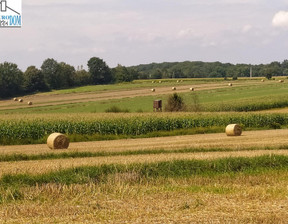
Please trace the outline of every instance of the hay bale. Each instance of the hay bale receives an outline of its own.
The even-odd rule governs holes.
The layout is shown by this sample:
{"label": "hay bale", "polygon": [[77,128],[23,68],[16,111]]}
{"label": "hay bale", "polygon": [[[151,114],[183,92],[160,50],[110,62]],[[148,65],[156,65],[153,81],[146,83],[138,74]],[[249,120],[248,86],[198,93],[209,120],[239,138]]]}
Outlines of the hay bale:
{"label": "hay bale", "polygon": [[152,81],[152,83],[155,83],[155,81]]}
{"label": "hay bale", "polygon": [[66,135],[59,133],[53,133],[48,137],[47,142],[47,144],[50,149],[67,149],[69,146],[69,140]]}
{"label": "hay bale", "polygon": [[14,101],[18,101],[18,99],[17,98],[13,98]]}
{"label": "hay bale", "polygon": [[285,81],[283,80],[279,80],[279,83],[283,83]]}
{"label": "hay bale", "polygon": [[177,84],[178,83],[181,81],[177,80]]}
{"label": "hay bale", "polygon": [[194,91],[194,88],[190,88],[190,91]]}
{"label": "hay bale", "polygon": [[228,86],[233,86],[233,84],[231,83],[229,83]]}
{"label": "hay bale", "polygon": [[231,124],[227,126],[225,131],[227,136],[240,136],[242,133],[242,129],[240,125],[236,124]]}
{"label": "hay bale", "polygon": [[172,90],[176,90],[176,87],[172,87]]}
{"label": "hay bale", "polygon": [[152,92],[155,92],[155,89],[151,89]]}
{"label": "hay bale", "polygon": [[159,83],[162,83],[162,81],[159,81]]}
{"label": "hay bale", "polygon": [[261,82],[264,82],[264,79],[262,79]]}
{"label": "hay bale", "polygon": [[23,99],[19,99],[18,101],[22,103],[23,101]]}
{"label": "hay bale", "polygon": [[28,105],[32,105],[33,104],[30,100],[28,103]]}

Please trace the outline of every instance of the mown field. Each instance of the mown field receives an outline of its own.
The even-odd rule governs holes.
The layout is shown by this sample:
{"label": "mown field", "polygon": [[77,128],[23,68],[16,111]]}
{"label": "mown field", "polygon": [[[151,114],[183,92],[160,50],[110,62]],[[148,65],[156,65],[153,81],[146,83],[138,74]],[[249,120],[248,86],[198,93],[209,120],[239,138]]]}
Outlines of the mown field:
{"label": "mown field", "polygon": [[[279,83],[278,80],[240,79],[236,81],[217,79],[189,80],[162,80],[162,82],[140,81],[118,85],[104,86],[92,86],[17,97],[25,99],[23,104],[10,99],[0,100],[0,223],[285,223],[287,219],[288,191],[288,145],[287,82]],[[176,92],[183,97],[190,110],[184,112],[152,112],[153,99],[163,99],[164,106],[173,86],[177,87]],[[50,150],[45,143],[47,138],[53,132],[65,133],[71,142],[68,150]],[[224,129],[230,123],[239,123],[243,129],[242,135],[237,137],[227,137]],[[124,113],[104,113],[113,106],[123,109]],[[33,101],[32,107],[25,104],[29,100]],[[195,88],[194,92],[189,91],[191,87]],[[231,82],[233,86],[227,86]]]}

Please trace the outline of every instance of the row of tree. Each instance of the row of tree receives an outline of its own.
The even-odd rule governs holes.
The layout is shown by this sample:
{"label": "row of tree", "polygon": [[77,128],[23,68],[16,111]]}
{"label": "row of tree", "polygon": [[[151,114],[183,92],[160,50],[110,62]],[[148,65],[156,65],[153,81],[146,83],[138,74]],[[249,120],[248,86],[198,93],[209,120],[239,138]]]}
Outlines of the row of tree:
{"label": "row of tree", "polygon": [[49,91],[53,89],[62,89],[80,86],[90,85],[107,84],[121,82],[129,82],[139,77],[138,76],[137,72],[120,65],[112,69],[110,69],[106,63],[101,59],[97,57],[93,57],[88,62],[88,72],[82,68],[77,70],[72,66],[63,62],[58,63],[56,60],[49,58],[44,61],[39,69],[34,66],[28,67],[25,72],[21,71],[16,64],[5,62],[0,65],[0,97],[2,98],[9,97],[21,94],[26,94],[45,91]]}
{"label": "row of tree", "polygon": [[278,62],[273,62],[269,64],[252,65],[250,64],[236,64],[216,62],[202,62],[198,61],[192,62],[187,61],[183,62],[174,62],[154,63],[143,65],[134,66],[130,67],[138,71],[141,79],[145,79],[149,78],[153,79],[170,78],[221,78],[219,77],[225,78],[232,77],[236,78],[241,77],[249,77],[251,69],[253,77],[266,77],[269,79],[273,76],[288,76],[288,60],[284,60],[282,63]]}
{"label": "row of tree", "polygon": [[282,63],[278,62],[273,62],[269,64],[252,65],[250,64],[236,64],[216,62],[192,62],[188,61],[182,62],[172,62],[156,63],[127,67],[119,65],[112,69],[101,59],[97,57],[91,57],[87,63],[88,71],[82,68],[77,70],[72,66],[63,62],[58,63],[57,61],[51,58],[46,59],[42,64],[40,70],[34,66],[28,67],[26,71],[22,72],[16,64],[5,62],[0,65],[0,98],[9,97],[21,94],[25,94],[44,91],[48,91],[54,89],[61,89],[89,85],[93,85],[128,82],[138,79],[151,79],[174,78],[204,78],[221,77],[226,78],[231,77],[235,78],[242,77],[249,77],[252,68],[253,77],[266,77],[269,79],[273,76],[288,76],[288,60],[284,60]]}

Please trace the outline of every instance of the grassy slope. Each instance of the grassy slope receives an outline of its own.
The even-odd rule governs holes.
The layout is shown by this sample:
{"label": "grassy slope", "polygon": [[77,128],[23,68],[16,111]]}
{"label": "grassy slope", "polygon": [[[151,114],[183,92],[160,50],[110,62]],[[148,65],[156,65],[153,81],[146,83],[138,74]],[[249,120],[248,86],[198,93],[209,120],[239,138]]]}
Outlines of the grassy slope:
{"label": "grassy slope", "polygon": [[[286,97],[288,97],[288,85],[274,81],[268,81],[261,83],[257,80],[239,80],[234,83],[247,83],[247,86],[234,86],[233,88],[229,88],[226,86],[222,88],[209,90],[201,90],[193,92],[180,93],[184,98],[187,105],[195,105],[195,96],[202,109],[209,110],[217,110],[225,108],[235,108],[235,105],[239,107],[243,105],[256,104],[260,105],[266,103],[280,102],[278,106],[287,106]],[[165,106],[168,95],[159,95],[157,93],[153,96],[148,96],[110,100],[97,101],[93,102],[72,103],[59,105],[20,109],[6,110],[1,110],[0,113],[47,113],[47,111],[50,113],[97,113],[102,112],[115,105],[121,109],[126,109],[130,112],[150,112],[153,110],[152,105],[153,100],[158,99],[162,99]],[[82,93],[94,91],[113,91],[118,90],[143,88],[144,87],[151,88],[151,81],[142,83],[124,84],[101,86],[89,86],[66,90],[59,90],[48,94],[57,94],[61,98],[61,94],[78,93]],[[213,83],[213,80],[198,80],[199,83]],[[172,85],[176,82],[165,82],[161,85]],[[185,81],[184,84],[195,83],[195,81]]]}

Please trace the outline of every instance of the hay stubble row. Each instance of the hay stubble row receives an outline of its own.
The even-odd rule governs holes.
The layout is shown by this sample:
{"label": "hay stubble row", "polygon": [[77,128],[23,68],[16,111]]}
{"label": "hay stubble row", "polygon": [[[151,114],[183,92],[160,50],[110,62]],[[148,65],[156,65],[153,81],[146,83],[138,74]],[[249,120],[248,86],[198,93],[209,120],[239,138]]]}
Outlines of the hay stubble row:
{"label": "hay stubble row", "polygon": [[[147,150],[152,150],[159,149],[170,150],[188,148],[228,148],[237,150],[251,148],[255,147],[261,149],[269,147],[281,147],[286,145],[288,148],[288,129],[280,129],[276,130],[246,131],[243,132],[242,136],[236,137],[227,137],[225,133],[207,134],[176,136],[151,138],[133,139],[126,139],[107,141],[79,142],[75,143],[75,142],[70,143],[69,151],[86,152],[119,152],[124,151]],[[0,155],[19,154],[24,154],[31,155],[47,153],[56,153],[67,152],[67,150],[61,150],[51,151],[46,144],[40,144],[36,145],[24,145],[0,146]]]}
{"label": "hay stubble row", "polygon": [[[8,162],[1,162],[0,175],[11,173],[13,174],[18,173],[45,173],[51,171],[80,166],[84,166],[108,164],[120,164],[143,163],[166,161],[188,159],[207,160],[230,157],[251,157],[274,154],[279,155],[288,155],[288,150],[262,150],[268,146],[281,146],[288,143],[288,141],[283,141],[279,145],[279,139],[284,139],[283,136],[287,135],[288,130],[274,130],[272,131],[255,131],[239,137],[228,137],[224,134],[215,134],[191,136],[186,136],[168,137],[148,139],[121,140],[85,143],[72,143],[70,148],[76,151],[89,151],[93,152],[100,151],[122,151],[148,149],[178,149],[190,147],[218,147],[238,149],[241,151],[219,152],[175,153],[163,154],[158,154],[119,156],[110,156],[102,157],[63,159],[50,160],[32,161]],[[28,146],[11,146],[0,148],[2,153],[11,153],[10,149],[14,147],[18,148],[18,152],[30,154],[36,153],[36,151],[30,151]],[[37,153],[45,153],[45,150],[41,151],[40,145],[36,145]],[[245,151],[245,147],[258,147],[254,150],[249,150]],[[189,145],[189,141],[194,143]],[[88,145],[90,143],[90,149]]]}
{"label": "hay stubble row", "polygon": [[7,174],[21,174],[25,173],[32,174],[37,174],[46,173],[52,171],[59,171],[63,169],[72,168],[82,166],[96,166],[106,164],[124,164],[126,165],[136,163],[148,163],[177,160],[212,160],[221,158],[238,157],[254,157],[266,155],[283,155],[288,156],[288,150],[260,150],[252,151],[247,151],[223,152],[210,152],[188,153],[173,153],[169,154],[147,155],[114,156],[85,158],[74,158],[64,159],[50,160],[32,161],[10,162],[2,162],[0,170],[0,176]]}

